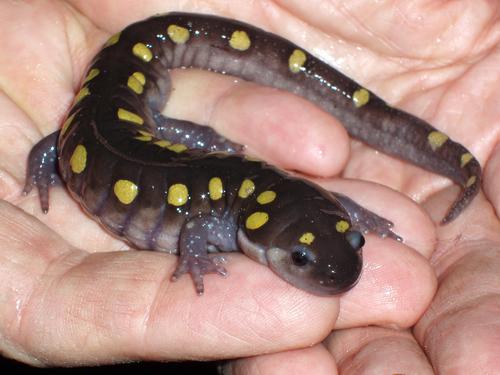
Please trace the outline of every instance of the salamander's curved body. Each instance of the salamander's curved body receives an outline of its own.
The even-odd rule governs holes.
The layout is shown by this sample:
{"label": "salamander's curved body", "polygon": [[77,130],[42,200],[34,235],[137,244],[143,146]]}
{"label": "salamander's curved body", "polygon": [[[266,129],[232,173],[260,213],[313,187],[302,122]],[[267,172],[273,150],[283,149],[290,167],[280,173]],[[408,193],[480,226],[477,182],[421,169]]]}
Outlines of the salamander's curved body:
{"label": "salamander's curved body", "polygon": [[358,279],[362,266],[361,251],[364,241],[360,231],[372,230],[381,235],[399,238],[391,231],[389,222],[363,209],[347,198],[324,190],[313,184],[290,176],[261,162],[251,161],[238,154],[240,146],[222,138],[212,130],[185,121],[166,118],[160,114],[171,90],[169,70],[181,67],[194,67],[230,75],[292,92],[308,99],[338,118],[353,136],[378,149],[450,178],[464,188],[442,222],[451,221],[468,205],[479,189],[481,172],[479,164],[465,148],[420,119],[391,107],[372,93],[287,40],[243,23],[214,16],[172,13],[136,23],[111,37],[92,63],[61,130],[42,140],[31,152],[25,192],[36,185],[39,189],[43,210],[48,210],[48,188],[57,177],[57,167],[68,189],[87,212],[101,222],[106,229],[127,240],[137,248],[181,253],[174,279],[187,271],[192,275],[199,293],[203,292],[202,276],[213,271],[225,275],[225,269],[208,252],[241,250],[254,259],[268,265],[283,278],[298,287],[319,294],[334,294],[350,289]]}

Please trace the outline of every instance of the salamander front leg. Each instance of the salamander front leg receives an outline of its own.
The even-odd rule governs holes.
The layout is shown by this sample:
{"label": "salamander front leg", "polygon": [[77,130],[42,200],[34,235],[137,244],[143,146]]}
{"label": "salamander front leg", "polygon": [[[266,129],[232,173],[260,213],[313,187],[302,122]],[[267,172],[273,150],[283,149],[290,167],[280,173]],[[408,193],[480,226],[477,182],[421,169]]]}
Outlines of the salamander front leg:
{"label": "salamander front leg", "polygon": [[208,251],[216,248],[223,251],[229,251],[236,250],[236,245],[234,241],[234,235],[227,237],[224,235],[229,231],[234,232],[233,224],[216,217],[209,215],[199,215],[188,220],[184,225],[180,233],[179,244],[180,257],[178,265],[171,279],[175,281],[182,275],[186,273],[190,274],[195,284],[196,291],[200,295],[204,293],[203,277],[205,274],[216,273],[222,276],[226,276],[227,272],[224,266],[221,265],[225,260],[223,256],[209,256]]}
{"label": "salamander front leg", "polygon": [[57,151],[56,147],[59,134],[58,130],[39,141],[32,149],[29,154],[25,185],[23,190],[23,194],[27,195],[35,185],[38,189],[42,212],[47,213],[49,208],[49,190],[51,186],[60,181],[57,164]]}
{"label": "salamander front leg", "polygon": [[371,232],[383,238],[388,237],[400,242],[404,239],[392,231],[393,223],[390,221],[364,208],[348,197],[339,193],[333,192],[335,197],[346,210],[349,214],[353,227],[357,230],[365,234]]}

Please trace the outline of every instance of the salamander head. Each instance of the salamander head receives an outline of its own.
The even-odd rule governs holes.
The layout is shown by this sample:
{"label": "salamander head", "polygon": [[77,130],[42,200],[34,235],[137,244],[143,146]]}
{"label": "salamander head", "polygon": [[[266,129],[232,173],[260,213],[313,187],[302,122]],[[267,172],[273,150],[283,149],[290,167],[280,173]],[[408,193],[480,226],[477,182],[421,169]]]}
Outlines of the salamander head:
{"label": "salamander head", "polygon": [[336,217],[337,222],[328,228],[324,221],[313,229],[307,230],[304,222],[300,220],[287,226],[284,230],[265,243],[255,238],[254,234],[240,230],[238,234],[238,242],[243,252],[248,256],[268,266],[282,278],[296,287],[318,295],[332,295],[344,292],[354,286],[358,280],[362,269],[362,261],[361,250],[364,243],[364,237],[360,232],[349,229],[349,222]]}

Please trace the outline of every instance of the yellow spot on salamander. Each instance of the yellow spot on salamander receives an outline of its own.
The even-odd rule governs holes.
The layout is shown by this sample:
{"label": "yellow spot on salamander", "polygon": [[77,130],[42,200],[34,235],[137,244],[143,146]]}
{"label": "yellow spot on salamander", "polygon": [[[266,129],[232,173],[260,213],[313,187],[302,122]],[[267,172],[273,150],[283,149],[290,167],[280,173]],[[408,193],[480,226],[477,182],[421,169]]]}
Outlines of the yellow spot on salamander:
{"label": "yellow spot on salamander", "polygon": [[120,202],[127,205],[133,202],[136,197],[138,193],[138,186],[132,182],[128,180],[122,179],[117,181],[114,185],[114,189],[113,190],[115,195]]}
{"label": "yellow spot on salamander", "polygon": [[160,147],[165,148],[166,148],[171,145],[171,142],[167,140],[158,140],[160,141],[155,141],[154,144]]}
{"label": "yellow spot on salamander", "polygon": [[249,36],[245,31],[238,30],[233,32],[229,41],[229,45],[234,49],[241,51],[245,51],[246,50],[251,46],[251,42]]}
{"label": "yellow spot on salamander", "polygon": [[152,60],[153,56],[151,51],[145,44],[141,43],[137,43],[133,46],[132,50],[133,54],[137,57],[141,59],[145,62],[148,62]]}
{"label": "yellow spot on salamander", "polygon": [[222,181],[219,177],[214,177],[209,180],[209,184],[208,185],[210,198],[213,200],[218,200],[223,197],[224,190],[223,186]]}
{"label": "yellow spot on salamander", "polygon": [[254,182],[249,179],[245,179],[242,183],[238,192],[238,196],[243,199],[247,198],[253,193],[255,189],[255,185]]}
{"label": "yellow spot on salamander", "polygon": [[313,233],[309,232],[306,232],[302,234],[303,235],[299,238],[299,242],[305,244],[309,245],[314,241],[315,237]]}
{"label": "yellow spot on salamander", "polygon": [[476,176],[471,176],[467,181],[465,186],[468,188],[469,187],[475,184],[476,180],[477,180]]}
{"label": "yellow spot on salamander", "polygon": [[350,226],[348,222],[344,220],[339,220],[336,224],[336,231],[340,233],[345,233],[350,227]]}
{"label": "yellow spot on salamander", "polygon": [[127,82],[127,86],[131,89],[137,94],[139,95],[143,93],[145,82],[145,77],[143,73],[139,72],[135,72],[130,76],[129,77]]}
{"label": "yellow spot on salamander", "polygon": [[142,130],[138,130],[138,133],[142,134],[141,135],[153,137],[153,136],[150,132]]}
{"label": "yellow spot on salamander", "polygon": [[177,207],[184,205],[187,201],[189,197],[188,190],[185,184],[177,183],[177,184],[171,185],[168,190],[167,201],[170,204]]}
{"label": "yellow spot on salamander", "polygon": [[73,113],[71,116],[66,119],[62,126],[61,131],[61,135],[64,135],[67,130],[71,124],[76,114],[77,113]]}
{"label": "yellow spot on salamander", "polygon": [[118,108],[117,115],[119,119],[125,121],[134,123],[138,125],[143,125],[144,121],[140,116],[136,114],[122,108]]}
{"label": "yellow spot on salamander", "polygon": [[461,157],[460,162],[461,160],[461,166],[462,168],[466,166],[473,158],[473,156],[472,154],[467,152],[467,153],[462,154]]}
{"label": "yellow spot on salamander", "polygon": [[87,151],[86,149],[83,145],[79,144],[81,145],[77,145],[71,157],[69,162],[71,167],[71,169],[75,174],[79,174],[85,170],[87,161]]}
{"label": "yellow spot on salamander", "polygon": [[183,151],[187,150],[187,146],[186,146],[183,144],[174,144],[170,146],[167,146],[167,149],[174,152],[179,153],[183,152]]}
{"label": "yellow spot on salamander", "polygon": [[106,43],[105,42],[104,48],[111,46],[115,44],[119,41],[121,33],[122,32],[120,32],[111,36]]}
{"label": "yellow spot on salamander", "polygon": [[369,102],[370,98],[370,92],[364,88],[360,88],[353,93],[353,99],[355,107],[359,108],[363,106]]}
{"label": "yellow spot on salamander", "polygon": [[152,140],[153,136],[153,135],[148,132],[140,130],[139,129],[139,133],[140,135],[133,138],[142,141],[148,142]]}
{"label": "yellow spot on salamander", "polygon": [[254,162],[258,162],[262,161],[262,160],[254,156],[246,155],[244,155],[244,159],[248,161]]}
{"label": "yellow spot on salamander", "polygon": [[304,65],[307,59],[306,55],[302,50],[296,49],[292,52],[292,53],[289,58],[289,68],[292,73],[297,73],[303,70]]}
{"label": "yellow spot on salamander", "polygon": [[135,72],[131,75],[134,77],[140,82],[140,84],[144,86],[146,82],[146,80],[145,75],[141,72],[137,72],[139,71]]}
{"label": "yellow spot on salamander", "polygon": [[268,190],[259,194],[257,198],[257,202],[262,205],[264,205],[270,203],[274,201],[276,197],[276,193],[274,191]]}
{"label": "yellow spot on salamander", "polygon": [[437,131],[432,131],[427,137],[429,144],[433,151],[435,151],[439,148],[448,140],[448,136],[445,134],[441,132]]}
{"label": "yellow spot on salamander", "polygon": [[268,213],[264,212],[255,212],[248,216],[246,220],[245,225],[247,229],[253,230],[257,229],[261,227],[269,220],[269,216]]}
{"label": "yellow spot on salamander", "polygon": [[90,70],[88,74],[84,80],[84,84],[90,81],[96,77],[100,74],[100,70],[96,68],[94,68]]}
{"label": "yellow spot on salamander", "polygon": [[90,91],[89,91],[88,87],[82,87],[80,91],[76,94],[75,99],[75,104],[79,102],[84,98],[89,95],[90,95]]}
{"label": "yellow spot on salamander", "polygon": [[134,137],[134,139],[145,142],[148,142],[152,140],[152,137],[150,136],[145,135],[142,135]]}
{"label": "yellow spot on salamander", "polygon": [[178,44],[182,44],[186,43],[189,39],[190,38],[190,34],[188,29],[174,24],[170,25],[169,25],[167,29],[167,33],[170,38],[174,43]]}

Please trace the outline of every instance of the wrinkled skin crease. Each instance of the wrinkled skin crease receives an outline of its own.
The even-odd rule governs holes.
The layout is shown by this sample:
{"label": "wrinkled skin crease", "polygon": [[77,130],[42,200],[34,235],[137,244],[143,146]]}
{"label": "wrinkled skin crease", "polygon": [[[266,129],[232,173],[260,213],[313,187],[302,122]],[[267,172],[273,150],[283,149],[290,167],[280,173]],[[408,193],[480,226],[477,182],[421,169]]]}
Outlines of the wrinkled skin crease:
{"label": "wrinkled skin crease", "polygon": [[[103,232],[61,188],[51,192],[51,212],[43,217],[36,194],[21,198],[26,156],[33,143],[58,128],[88,62],[108,36],[139,17],[169,10],[147,3],[100,1],[70,2],[75,11],[61,2],[1,3],[0,10],[4,50],[13,52],[0,55],[0,81],[4,130],[0,147],[1,179],[0,226],[0,262],[2,354],[33,364],[92,364],[135,359],[160,359],[253,357],[233,363],[235,373],[247,373],[255,365],[262,371],[281,365],[300,373],[303,365],[293,359],[306,358],[328,372],[375,364],[386,373],[430,373],[453,368],[494,372],[498,367],[498,345],[490,345],[498,335],[498,304],[492,291],[498,291],[499,225],[494,209],[499,210],[498,151],[498,64],[498,16],[494,1],[441,2],[430,9],[428,2],[405,2],[328,4],[329,12],[317,12],[318,6],[302,9],[304,2],[267,2],[267,9],[256,3],[234,2],[246,21],[278,32],[286,37],[312,47],[341,70],[377,92],[388,101],[422,117],[467,146],[479,158],[485,170],[484,190],[489,202],[482,195],[452,224],[437,229],[417,207],[393,191],[349,181],[321,180],[324,186],[353,196],[395,222],[407,245],[369,238],[364,253],[366,266],[359,284],[350,292],[337,298],[318,298],[295,290],[255,262],[230,254],[231,274],[227,279],[211,277],[210,290],[201,301],[192,291],[190,280],[170,284],[164,271],[173,269],[176,257],[146,252],[113,252],[126,246]],[[441,218],[454,191],[441,191],[449,182],[355,144],[344,170],[347,147],[341,132],[320,113],[293,98],[243,85],[217,85],[208,93],[188,84],[179,86],[168,110],[177,117],[209,124],[267,160],[311,175],[332,176],[343,170],[344,177],[376,181],[423,201],[437,222]],[[185,112],[175,103],[189,97],[192,103]],[[397,326],[412,329],[404,332],[367,325]],[[339,329],[321,344],[309,347],[325,338],[333,328]],[[265,103],[268,111],[246,110]],[[207,2],[217,14],[221,4]],[[184,10],[199,11],[190,1]],[[193,106],[201,109],[201,114],[191,114]]]}

